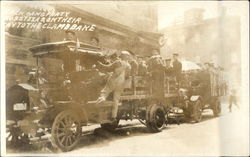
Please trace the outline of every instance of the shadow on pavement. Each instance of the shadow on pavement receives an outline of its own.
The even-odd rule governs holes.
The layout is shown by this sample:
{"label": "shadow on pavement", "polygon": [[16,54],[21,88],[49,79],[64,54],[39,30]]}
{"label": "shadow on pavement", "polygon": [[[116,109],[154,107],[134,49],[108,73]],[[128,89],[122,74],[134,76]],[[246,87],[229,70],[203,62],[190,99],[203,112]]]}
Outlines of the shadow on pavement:
{"label": "shadow on pavement", "polygon": [[133,125],[129,124],[131,125],[127,125],[119,126],[117,129],[113,130],[106,130],[102,128],[99,128],[95,129],[93,133],[88,135],[84,135],[81,139],[81,141],[77,147],[76,149],[77,149],[88,146],[87,147],[89,148],[94,147],[100,147],[105,146],[110,142],[119,139],[135,136],[146,136],[152,134],[152,133],[148,131],[146,127],[142,125]]}
{"label": "shadow on pavement", "polygon": [[[81,141],[75,149],[75,150],[83,148],[83,147],[88,148],[103,147],[109,145],[109,143],[115,140],[132,137],[135,136],[146,136],[151,135],[156,133],[151,133],[147,128],[147,127],[138,122],[139,123],[131,123],[119,125],[119,127],[114,130],[106,130],[100,127],[95,129],[94,131],[91,131],[81,137]],[[51,151],[48,149],[41,149],[42,146],[37,147],[33,146],[30,146],[28,150],[18,149],[14,149],[14,152],[24,152],[41,153],[60,153]],[[184,117],[179,117],[178,122],[174,120],[170,121],[163,131],[166,131],[170,129],[173,129],[184,123],[193,125],[195,123],[190,123],[185,121]],[[209,111],[205,111],[203,114],[202,119],[200,123],[207,121],[214,118],[218,118],[220,117],[215,117]],[[175,125],[174,127],[172,126]]]}

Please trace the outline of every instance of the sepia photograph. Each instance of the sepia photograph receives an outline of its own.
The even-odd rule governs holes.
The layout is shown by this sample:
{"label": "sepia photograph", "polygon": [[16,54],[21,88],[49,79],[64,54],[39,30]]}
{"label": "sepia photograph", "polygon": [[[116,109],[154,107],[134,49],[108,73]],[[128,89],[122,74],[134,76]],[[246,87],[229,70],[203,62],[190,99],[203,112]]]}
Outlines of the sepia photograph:
{"label": "sepia photograph", "polygon": [[249,156],[249,1],[138,1],[1,1],[1,111],[1,156],[117,156]]}

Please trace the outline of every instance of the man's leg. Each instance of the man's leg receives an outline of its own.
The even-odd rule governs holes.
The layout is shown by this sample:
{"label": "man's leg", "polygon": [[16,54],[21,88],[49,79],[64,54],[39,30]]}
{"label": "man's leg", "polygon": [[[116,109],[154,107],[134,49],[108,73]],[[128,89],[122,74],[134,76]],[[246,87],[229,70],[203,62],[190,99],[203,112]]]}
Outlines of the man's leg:
{"label": "man's leg", "polygon": [[107,96],[108,97],[112,90],[111,89],[107,84],[101,91],[101,93],[99,97],[98,98],[96,103],[100,103],[106,100]]}
{"label": "man's leg", "polygon": [[118,109],[119,102],[121,93],[121,91],[114,91],[113,96],[114,105],[113,105],[112,109],[112,113],[111,118],[114,119],[117,117]]}

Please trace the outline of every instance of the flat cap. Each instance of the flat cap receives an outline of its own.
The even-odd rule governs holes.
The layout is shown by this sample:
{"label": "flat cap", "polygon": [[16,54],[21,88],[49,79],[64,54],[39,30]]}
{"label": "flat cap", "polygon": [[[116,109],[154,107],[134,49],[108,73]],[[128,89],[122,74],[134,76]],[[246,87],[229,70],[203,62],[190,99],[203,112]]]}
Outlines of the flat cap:
{"label": "flat cap", "polygon": [[66,34],[69,33],[73,33],[71,34],[75,35],[75,32],[68,30],[66,30],[65,32]]}

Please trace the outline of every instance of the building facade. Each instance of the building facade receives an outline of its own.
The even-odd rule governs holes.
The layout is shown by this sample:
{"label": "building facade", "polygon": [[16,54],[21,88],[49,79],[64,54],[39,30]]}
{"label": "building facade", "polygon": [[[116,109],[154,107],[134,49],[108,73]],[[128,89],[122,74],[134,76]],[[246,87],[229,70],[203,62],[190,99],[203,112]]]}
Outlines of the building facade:
{"label": "building facade", "polygon": [[[81,17],[81,23],[88,24],[92,24],[96,25],[96,29],[93,31],[77,31],[75,32],[80,42],[91,43],[91,39],[94,37],[99,39],[99,44],[104,54],[110,55],[121,50],[129,50],[138,55],[143,56],[143,55],[147,56],[151,54],[152,49],[159,47],[158,40],[160,34],[154,33],[153,32],[157,31],[157,9],[153,6],[142,7],[127,5],[119,5],[119,4],[112,6],[100,5],[94,4],[96,5],[49,5],[49,7],[53,7],[56,11],[68,11],[72,17]],[[37,62],[28,49],[33,46],[39,44],[50,42],[62,41],[65,37],[65,31],[61,30],[44,30],[33,31],[23,28],[10,28],[5,31],[6,49],[6,87],[7,89],[18,82],[27,82],[29,71],[36,67]],[[48,65],[48,61],[46,64],[49,66],[47,70],[51,70],[55,65]]]}
{"label": "building facade", "polygon": [[227,15],[225,8],[217,18],[205,19],[203,17],[204,10],[198,8],[194,8],[185,12],[182,18],[177,19],[174,24],[159,31],[166,36],[167,40],[165,45],[161,48],[162,56],[166,58],[171,58],[173,53],[179,53],[181,59],[193,61],[199,63],[211,62],[215,64],[215,66],[221,66],[225,69],[228,74],[227,80],[230,80],[231,84],[240,84],[241,68],[241,34],[240,17]]}

